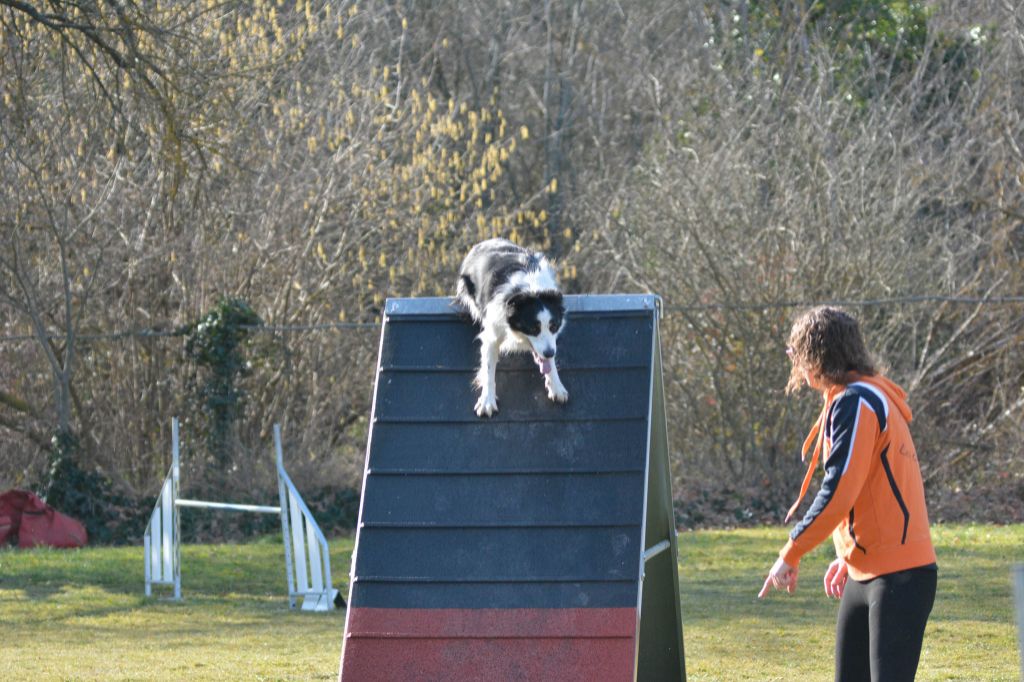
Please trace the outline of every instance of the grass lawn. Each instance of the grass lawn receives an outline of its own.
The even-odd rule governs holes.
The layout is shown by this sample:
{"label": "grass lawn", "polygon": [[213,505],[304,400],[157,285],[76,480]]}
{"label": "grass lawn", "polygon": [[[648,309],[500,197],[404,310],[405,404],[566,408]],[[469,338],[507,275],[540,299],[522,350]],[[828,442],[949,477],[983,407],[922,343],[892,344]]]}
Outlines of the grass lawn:
{"label": "grass lawn", "polygon": [[[828,541],[801,562],[799,588],[794,596],[774,591],[763,602],[755,599],[765,576],[786,538],[788,529],[776,527],[733,531],[705,531],[679,534],[682,604],[688,681],[832,681],[833,673],[834,626],[838,602],[825,597],[821,580],[834,554]],[[937,600],[927,627],[917,681],[947,680],[1016,682],[1021,679],[1011,580],[1011,565],[1024,561],[1024,526],[945,525],[932,528],[939,564]]]}
{"label": "grass lawn", "polygon": [[[289,611],[286,594],[283,548],[279,535],[240,545],[182,545],[182,603],[144,597],[142,547],[87,548],[80,550],[0,550],[0,680],[336,680],[344,628],[344,611],[317,613]],[[347,575],[353,540],[343,539],[331,542],[331,561],[336,587]],[[169,595],[166,587],[158,594]]]}
{"label": "grass lawn", "polygon": [[[0,680],[328,680],[337,678],[345,612],[319,613],[290,612],[284,595],[283,551],[278,536],[243,545],[184,545],[183,550],[183,603],[143,598],[142,547],[59,550],[0,550]],[[833,630],[836,602],[826,599],[818,582],[830,558],[823,549],[804,559],[797,595],[774,594],[761,603],[754,598],[787,530],[781,527],[730,531],[702,531],[680,534],[680,564],[688,680],[831,681]],[[1010,577],[1011,563],[1024,561],[1024,526],[956,526],[934,528],[940,563],[939,594],[926,637],[918,680],[1019,681],[1020,676]],[[353,540],[341,538],[330,543],[335,582],[345,581]]]}

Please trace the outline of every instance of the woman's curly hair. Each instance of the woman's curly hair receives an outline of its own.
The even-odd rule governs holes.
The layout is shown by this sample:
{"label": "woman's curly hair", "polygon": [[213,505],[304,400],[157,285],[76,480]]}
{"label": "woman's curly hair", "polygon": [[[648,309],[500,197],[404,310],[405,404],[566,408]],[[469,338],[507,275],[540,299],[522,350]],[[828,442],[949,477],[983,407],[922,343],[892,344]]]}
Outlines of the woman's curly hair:
{"label": "woman's curly hair", "polygon": [[803,386],[803,376],[801,370],[805,369],[832,384],[847,384],[849,372],[870,376],[876,373],[875,366],[867,350],[857,320],[842,309],[826,306],[820,306],[803,313],[795,320],[788,339],[788,349],[792,362],[792,369],[786,388],[788,394]]}

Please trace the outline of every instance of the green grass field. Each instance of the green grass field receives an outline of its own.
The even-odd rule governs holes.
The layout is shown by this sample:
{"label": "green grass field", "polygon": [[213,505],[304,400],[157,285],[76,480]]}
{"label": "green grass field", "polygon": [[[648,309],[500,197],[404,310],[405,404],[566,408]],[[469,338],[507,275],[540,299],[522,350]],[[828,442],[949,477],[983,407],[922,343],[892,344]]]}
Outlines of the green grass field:
{"label": "green grass field", "polygon": [[[764,528],[749,530],[696,532],[680,534],[682,603],[688,679],[692,681],[732,680],[773,681],[832,680],[834,625],[838,602],[826,597],[820,580],[833,556],[829,541],[801,562],[799,588],[794,596],[774,591],[762,602],[755,598],[770,565],[786,538],[787,528]],[[917,680],[1020,681],[1020,668],[1012,594],[1011,565],[1024,561],[1024,526],[974,526],[952,525],[932,528],[939,561],[938,595],[927,629]]]}
{"label": "green grass field", "polygon": [[[0,680],[329,680],[337,677],[345,614],[289,612],[284,594],[283,550],[277,536],[249,544],[183,546],[183,603],[143,598],[142,547],[59,550],[0,550]],[[830,558],[823,548],[804,560],[797,595],[774,593],[764,602],[754,598],[786,532],[784,527],[746,530],[689,532],[680,535],[680,567],[688,680],[831,681],[833,630],[836,603],[825,598],[819,580]],[[1012,681],[1021,679],[1010,577],[1011,564],[1024,561],[1024,526],[955,526],[934,528],[940,563],[939,594],[926,636],[918,680]],[[335,583],[345,581],[353,540],[340,538],[331,543]]]}

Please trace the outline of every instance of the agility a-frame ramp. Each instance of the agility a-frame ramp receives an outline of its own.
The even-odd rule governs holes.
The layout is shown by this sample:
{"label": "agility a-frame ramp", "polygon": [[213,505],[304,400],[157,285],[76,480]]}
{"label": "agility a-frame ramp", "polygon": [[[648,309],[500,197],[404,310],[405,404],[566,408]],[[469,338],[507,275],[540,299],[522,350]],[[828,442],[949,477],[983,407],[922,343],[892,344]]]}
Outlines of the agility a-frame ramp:
{"label": "agility a-frame ramp", "polygon": [[298,598],[302,599],[301,609],[305,611],[329,611],[335,608],[339,593],[332,585],[329,549],[325,537],[284,467],[280,425],[274,424],[274,441],[280,506],[241,504],[186,499],[180,498],[179,422],[176,417],[172,421],[172,465],[163,483],[144,535],[144,558],[145,596],[152,597],[154,584],[172,587],[172,600],[181,601],[181,547],[180,508],[185,507],[232,511],[279,514],[281,522],[289,603],[290,608],[296,609]]}
{"label": "agility a-frame ramp", "polygon": [[683,681],[685,676],[675,528],[671,502],[667,436],[659,336],[659,298],[652,296],[566,296],[567,324],[559,338],[558,368],[571,397],[564,406],[548,401],[536,366],[528,355],[505,357],[497,365],[498,414],[487,420],[473,414],[476,395],[471,383],[480,350],[472,323],[445,299],[391,299],[386,304],[339,679],[344,682],[434,680]]}

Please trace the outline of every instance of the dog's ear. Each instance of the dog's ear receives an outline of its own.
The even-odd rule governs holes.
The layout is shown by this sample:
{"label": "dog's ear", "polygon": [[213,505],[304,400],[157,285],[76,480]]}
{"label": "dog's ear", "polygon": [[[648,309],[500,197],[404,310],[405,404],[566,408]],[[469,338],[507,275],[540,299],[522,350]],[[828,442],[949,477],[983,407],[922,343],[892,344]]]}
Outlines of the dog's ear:
{"label": "dog's ear", "polygon": [[506,315],[510,318],[519,312],[524,303],[532,297],[528,292],[520,291],[511,295],[506,301]]}
{"label": "dog's ear", "polygon": [[537,298],[547,307],[553,310],[564,311],[563,296],[560,291],[547,291],[540,294]]}

